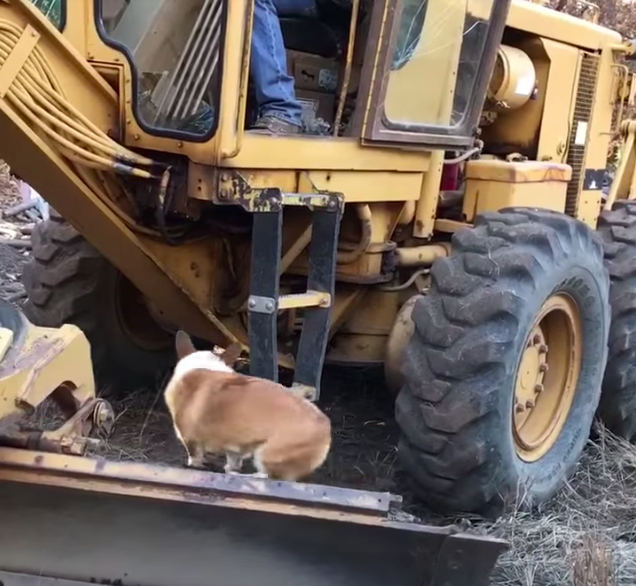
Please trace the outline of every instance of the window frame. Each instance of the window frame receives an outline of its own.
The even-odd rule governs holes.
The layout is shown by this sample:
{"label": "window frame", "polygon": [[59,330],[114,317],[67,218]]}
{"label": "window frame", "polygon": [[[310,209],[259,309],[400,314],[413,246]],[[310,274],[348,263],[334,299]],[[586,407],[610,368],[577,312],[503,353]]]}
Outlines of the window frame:
{"label": "window frame", "polygon": [[215,138],[219,129],[221,117],[220,110],[225,60],[224,56],[227,32],[228,3],[232,0],[223,0],[223,14],[222,18],[223,28],[219,42],[222,52],[219,62],[219,76],[221,80],[215,93],[215,114],[214,123],[209,132],[204,135],[191,133],[186,131],[160,128],[149,125],[139,114],[139,91],[140,77],[138,68],[129,48],[125,45],[111,38],[106,32],[102,17],[102,0],[93,0],[95,27],[98,36],[105,45],[121,53],[126,59],[131,71],[131,80],[129,86],[131,97],[130,107],[136,122],[143,131],[150,136],[167,139],[171,139],[191,143],[207,143]]}
{"label": "window frame", "polygon": [[40,7],[36,5],[37,0],[31,0],[32,6],[38,10],[51,24],[55,28],[60,32],[64,32],[67,22],[68,0],[61,0],[60,9],[60,21],[59,26],[56,26],[52,19],[48,16],[44,14]]}
{"label": "window frame", "polygon": [[[377,3],[371,28],[376,34],[375,38],[370,38],[366,56],[369,65],[365,75],[369,98],[367,105],[367,114],[362,136],[363,140],[382,144],[378,146],[396,146],[402,148],[406,145],[433,148],[451,148],[460,150],[469,148],[473,146],[492,73],[505,28],[511,0],[493,0],[492,12],[483,54],[478,66],[472,93],[469,98],[466,114],[460,124],[453,126],[443,126],[417,123],[412,124],[387,120],[383,105],[386,97],[396,44],[398,39],[402,2],[397,3],[393,0],[385,0]],[[382,41],[377,51],[377,59],[375,47],[378,40]]]}

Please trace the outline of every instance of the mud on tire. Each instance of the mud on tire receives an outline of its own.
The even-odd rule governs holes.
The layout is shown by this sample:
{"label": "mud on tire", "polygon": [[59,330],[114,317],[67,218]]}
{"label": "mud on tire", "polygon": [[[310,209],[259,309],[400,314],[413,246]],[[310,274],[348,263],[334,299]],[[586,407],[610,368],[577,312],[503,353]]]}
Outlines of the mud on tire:
{"label": "mud on tire", "polygon": [[23,281],[28,297],[23,309],[28,319],[37,326],[56,327],[68,322],[82,328],[91,344],[92,358],[98,384],[118,390],[132,389],[134,385],[153,383],[161,372],[171,365],[174,359],[168,339],[159,334],[155,345],[140,345],[122,324],[121,313],[118,303],[118,287],[126,287],[126,291],[136,291],[130,282],[59,215],[52,210],[50,219],[37,225],[32,235],[33,259],[26,266],[23,273]]}
{"label": "mud on tire", "polygon": [[[580,222],[554,212],[517,208],[478,217],[474,228],[462,230],[453,236],[453,255],[434,264],[430,293],[418,301],[413,312],[415,331],[402,359],[405,382],[396,402],[396,418],[401,429],[399,455],[422,499],[439,510],[499,514],[507,504],[527,506],[545,501],[561,487],[574,468],[587,441],[598,402],[606,356],[609,325],[608,292],[610,283],[603,264],[602,247],[595,234]],[[582,330],[581,369],[570,410],[563,428],[551,449],[537,461],[527,462],[516,454],[512,418],[517,370],[534,321],[546,299],[560,292],[573,299],[578,310]]]}
{"label": "mud on tire", "polygon": [[599,411],[599,415],[607,427],[616,434],[631,441],[636,440],[636,202],[619,201],[613,207],[612,211],[601,214],[598,229],[603,241],[605,260],[611,280],[610,299],[612,318],[609,340],[609,351]]}

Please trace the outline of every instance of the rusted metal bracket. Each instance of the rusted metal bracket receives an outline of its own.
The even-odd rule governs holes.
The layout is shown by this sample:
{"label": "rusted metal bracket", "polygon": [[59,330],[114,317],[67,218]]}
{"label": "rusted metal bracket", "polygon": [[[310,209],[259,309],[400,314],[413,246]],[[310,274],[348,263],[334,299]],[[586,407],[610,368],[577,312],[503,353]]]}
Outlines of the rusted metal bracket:
{"label": "rusted metal bracket", "polygon": [[89,447],[96,447],[101,440],[88,437],[93,433],[97,432],[104,436],[110,434],[114,420],[114,411],[108,402],[102,399],[93,398],[89,400],[71,417],[57,429],[50,431],[12,430],[0,435],[0,444],[11,447],[25,449],[38,450],[46,452],[79,456],[83,456]]}
{"label": "rusted metal bracket", "polygon": [[259,212],[263,213],[280,211],[285,206],[304,207],[312,211],[323,209],[329,211],[344,211],[344,198],[342,194],[330,192],[322,192],[303,194],[287,193],[277,188],[253,188],[240,172],[223,171],[220,175],[218,194],[215,203],[221,205],[239,205],[249,212],[255,213]]}

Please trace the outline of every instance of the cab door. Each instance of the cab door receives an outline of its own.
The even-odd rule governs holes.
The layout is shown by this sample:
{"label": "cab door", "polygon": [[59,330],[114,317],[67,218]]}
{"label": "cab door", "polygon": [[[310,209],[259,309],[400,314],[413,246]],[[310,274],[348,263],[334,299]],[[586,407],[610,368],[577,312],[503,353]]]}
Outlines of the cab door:
{"label": "cab door", "polygon": [[492,71],[504,31],[510,0],[380,0],[376,2],[371,34],[378,38],[376,59],[366,61],[372,63],[366,77],[370,95],[362,128],[362,137],[365,144],[405,148],[407,144],[435,148],[467,148],[473,144]]}
{"label": "cab door", "polygon": [[120,92],[124,125],[124,141],[127,146],[184,155],[196,163],[212,164],[238,151],[242,133],[241,120],[245,105],[253,0],[85,0],[93,3],[95,27],[88,31],[90,61],[97,64],[123,64],[124,74]]}

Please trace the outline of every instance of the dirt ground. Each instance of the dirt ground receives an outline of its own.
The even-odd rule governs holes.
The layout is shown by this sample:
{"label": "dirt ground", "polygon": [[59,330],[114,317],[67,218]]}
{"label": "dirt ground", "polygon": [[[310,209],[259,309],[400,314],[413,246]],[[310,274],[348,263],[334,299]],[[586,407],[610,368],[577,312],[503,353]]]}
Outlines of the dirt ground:
{"label": "dirt ground", "polygon": [[[20,305],[24,299],[23,294],[24,290],[20,280],[23,265],[28,261],[29,251],[3,244],[3,240],[13,240],[22,238],[20,228],[27,225],[27,222],[11,219],[3,219],[0,214],[0,300],[8,301],[16,305]],[[6,165],[0,161],[0,212],[20,203],[20,196],[16,182],[10,176]]]}
{"label": "dirt ground", "polygon": [[[469,521],[469,530],[503,537],[512,544],[510,551],[501,557],[492,581],[494,586],[633,586],[636,582],[636,449],[599,428],[599,439],[588,447],[573,480],[554,500],[535,513],[515,513],[492,524],[476,518]],[[456,520],[435,516],[417,504],[399,467],[396,456],[397,430],[392,414],[392,400],[383,386],[378,371],[349,371],[327,369],[321,405],[333,423],[334,444],[327,463],[312,480],[316,482],[373,490],[388,491],[403,495],[405,510],[429,523],[449,523]],[[110,459],[156,463],[179,466],[185,462],[185,454],[175,437],[161,396],[162,380],[152,389],[118,389],[124,398],[116,399],[106,392],[118,415],[114,432],[99,452]],[[25,300],[19,277],[29,257],[30,251],[2,244],[8,237],[24,238],[29,226],[28,220],[0,218],[0,298],[19,306]],[[19,202],[19,194],[5,167],[0,164],[0,212]],[[48,427],[55,422],[55,411],[48,407],[37,413],[38,424]]]}

